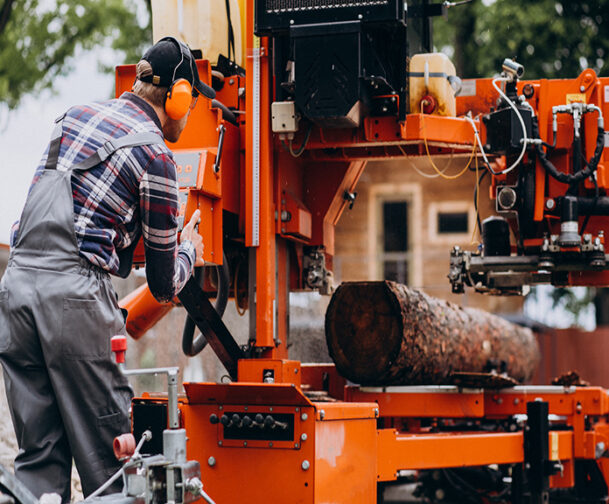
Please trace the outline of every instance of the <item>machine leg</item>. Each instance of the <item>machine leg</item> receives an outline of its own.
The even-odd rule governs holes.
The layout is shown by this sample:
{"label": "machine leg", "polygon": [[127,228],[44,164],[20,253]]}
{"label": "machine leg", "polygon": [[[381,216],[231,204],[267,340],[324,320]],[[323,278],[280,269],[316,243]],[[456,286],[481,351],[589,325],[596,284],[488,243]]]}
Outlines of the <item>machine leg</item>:
{"label": "machine leg", "polygon": [[526,478],[530,495],[530,504],[545,504],[549,502],[549,452],[548,435],[549,431],[548,412],[548,403],[541,401],[535,401],[527,403],[527,424],[525,428],[524,442]]}

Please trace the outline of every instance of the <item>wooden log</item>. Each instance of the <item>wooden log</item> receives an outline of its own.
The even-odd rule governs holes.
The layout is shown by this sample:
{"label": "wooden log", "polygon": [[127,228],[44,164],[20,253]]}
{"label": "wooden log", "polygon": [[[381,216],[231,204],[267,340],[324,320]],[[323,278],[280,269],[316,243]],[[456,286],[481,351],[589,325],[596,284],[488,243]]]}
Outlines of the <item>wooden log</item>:
{"label": "wooden log", "polygon": [[429,296],[422,292],[390,281],[375,282],[355,282],[343,283],[334,294],[326,312],[325,329],[329,352],[340,374],[353,382],[364,385],[398,385],[447,384],[452,372],[483,372],[489,370],[489,363],[502,367],[512,377],[522,383],[530,380],[539,361],[539,352],[536,340],[531,330],[514,324],[492,314],[473,308],[463,308],[455,304]]}

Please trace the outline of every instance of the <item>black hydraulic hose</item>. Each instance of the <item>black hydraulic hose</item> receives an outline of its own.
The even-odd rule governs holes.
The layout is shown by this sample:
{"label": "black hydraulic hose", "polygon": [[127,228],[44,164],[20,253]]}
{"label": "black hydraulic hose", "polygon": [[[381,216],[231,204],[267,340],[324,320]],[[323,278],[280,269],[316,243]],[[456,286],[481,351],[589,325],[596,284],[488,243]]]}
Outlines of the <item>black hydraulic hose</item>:
{"label": "black hydraulic hose", "polygon": [[[538,144],[535,146],[538,157],[545,170],[554,178],[560,182],[571,185],[579,183],[589,177],[596,169],[604,148],[604,127],[598,127],[596,148],[593,156],[583,170],[573,174],[568,174],[558,171],[554,165],[548,160],[545,152],[542,146]],[[532,124],[532,130],[535,138],[539,138],[539,129],[537,117],[533,117]]]}
{"label": "black hydraulic hose", "polygon": [[[196,325],[193,319],[187,315],[184,325],[182,339],[182,349],[184,354],[191,357],[196,355],[204,349],[208,342],[204,334],[200,333],[195,339],[194,334]],[[224,256],[222,266],[216,266],[218,278],[218,289],[214,308],[221,318],[227,306],[229,292],[230,274],[226,256]],[[203,268],[195,268],[194,274],[198,284],[202,284],[204,279]]]}
{"label": "black hydraulic hose", "polygon": [[236,115],[225,105],[221,102],[213,98],[212,103],[212,108],[218,108],[222,111],[223,115],[223,119],[229,122],[235,126],[238,126],[238,121],[237,123]]}

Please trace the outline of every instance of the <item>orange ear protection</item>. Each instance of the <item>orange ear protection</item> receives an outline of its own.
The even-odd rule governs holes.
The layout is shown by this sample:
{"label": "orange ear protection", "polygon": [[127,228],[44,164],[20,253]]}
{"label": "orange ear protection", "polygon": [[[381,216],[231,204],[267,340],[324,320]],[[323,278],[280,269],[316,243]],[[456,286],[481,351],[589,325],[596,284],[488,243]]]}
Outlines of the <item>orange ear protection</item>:
{"label": "orange ear protection", "polygon": [[170,118],[174,120],[178,120],[184,117],[189,111],[192,101],[193,96],[191,83],[187,79],[181,78],[175,80],[176,70],[186,61],[190,68],[190,59],[191,57],[189,48],[173,37],[166,37],[164,38],[172,41],[177,44],[181,52],[181,61],[175,68],[173,78],[166,97],[165,104],[165,111]]}
{"label": "orange ear protection", "polygon": [[192,100],[192,86],[186,79],[181,78],[176,81],[174,81],[168,91],[165,103],[165,112],[171,119],[178,120],[184,117],[188,112],[190,108]]}

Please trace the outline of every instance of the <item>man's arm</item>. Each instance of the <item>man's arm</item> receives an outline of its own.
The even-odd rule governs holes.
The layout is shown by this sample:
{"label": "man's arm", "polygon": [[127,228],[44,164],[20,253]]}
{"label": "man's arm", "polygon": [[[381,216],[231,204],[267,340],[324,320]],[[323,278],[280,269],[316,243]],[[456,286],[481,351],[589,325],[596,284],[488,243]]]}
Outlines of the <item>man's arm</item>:
{"label": "man's arm", "polygon": [[175,164],[168,154],[160,154],[153,159],[140,181],[140,208],[146,260],[146,274],[149,287],[154,297],[161,302],[170,302],[183,287],[192,273],[196,259],[196,249],[192,241],[184,240],[178,246],[178,190]]}

